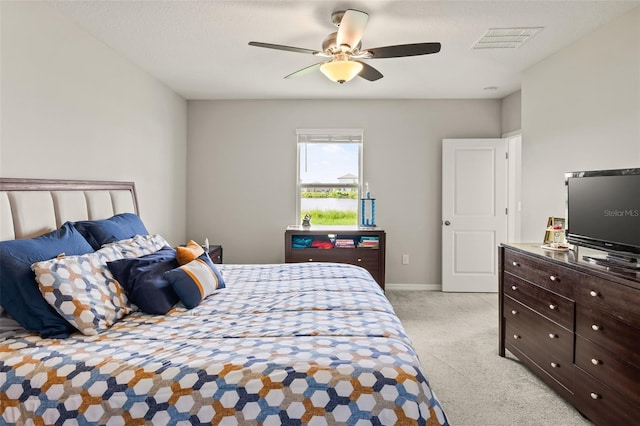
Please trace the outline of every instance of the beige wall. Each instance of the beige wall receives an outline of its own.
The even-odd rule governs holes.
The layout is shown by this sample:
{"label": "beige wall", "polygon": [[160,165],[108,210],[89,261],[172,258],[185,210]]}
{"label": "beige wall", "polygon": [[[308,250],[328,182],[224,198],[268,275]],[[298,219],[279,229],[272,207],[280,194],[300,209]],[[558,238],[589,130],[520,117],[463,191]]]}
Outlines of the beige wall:
{"label": "beige wall", "polygon": [[186,101],[169,89],[75,25],[44,2],[3,2],[1,6],[1,98],[0,175],[6,177],[52,178],[135,181],[137,189],[142,218],[151,232],[159,233],[175,244],[184,242],[186,231]]}
{"label": "beige wall", "polygon": [[630,12],[527,70],[524,74],[522,89],[522,118],[523,130],[522,163],[522,196],[523,241],[540,241],[549,216],[565,217],[565,200],[564,173],[570,171],[640,167],[640,7]]}
{"label": "beige wall", "polygon": [[[296,128],[364,128],[364,180],[370,184],[372,195],[377,198],[376,213],[377,223],[387,231],[386,282],[393,284],[441,284],[441,146],[443,138],[500,137],[500,100],[353,100],[349,101],[188,101],[188,237],[201,241],[207,236],[211,242],[224,244],[224,262],[239,263],[251,262],[267,263],[284,261],[284,233],[286,226],[295,223],[296,171]],[[401,254],[410,254],[410,265],[401,265]]]}
{"label": "beige wall", "polygon": [[501,101],[501,126],[503,135],[504,135],[522,130],[521,105],[521,91],[517,91],[505,97]]}

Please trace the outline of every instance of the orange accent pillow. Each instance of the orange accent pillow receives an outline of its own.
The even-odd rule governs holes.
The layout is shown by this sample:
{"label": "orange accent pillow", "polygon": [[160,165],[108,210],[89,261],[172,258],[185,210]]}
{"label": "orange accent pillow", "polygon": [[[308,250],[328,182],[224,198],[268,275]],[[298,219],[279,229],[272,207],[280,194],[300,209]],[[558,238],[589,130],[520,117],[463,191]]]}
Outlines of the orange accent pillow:
{"label": "orange accent pillow", "polygon": [[179,265],[185,265],[190,262],[201,256],[204,252],[204,248],[194,241],[190,240],[185,246],[176,247],[176,259]]}

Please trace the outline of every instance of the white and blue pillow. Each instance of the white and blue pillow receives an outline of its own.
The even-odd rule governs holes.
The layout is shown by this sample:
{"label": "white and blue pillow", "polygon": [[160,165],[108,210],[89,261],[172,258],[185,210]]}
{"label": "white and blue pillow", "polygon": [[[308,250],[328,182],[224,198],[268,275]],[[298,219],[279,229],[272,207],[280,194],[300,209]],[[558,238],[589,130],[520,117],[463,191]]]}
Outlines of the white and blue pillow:
{"label": "white and blue pillow", "polygon": [[204,298],[211,295],[215,290],[226,287],[222,276],[209,257],[207,253],[204,254],[190,262],[180,267],[164,273],[164,274],[185,307],[189,309],[196,307]]}
{"label": "white and blue pillow", "polygon": [[113,248],[107,247],[92,253],[76,256],[65,256],[49,260],[34,263],[31,267],[35,275],[42,297],[70,324],[83,334],[88,335],[95,335],[106,330],[119,320],[131,312],[127,296],[121,286],[115,279],[107,267],[107,261],[119,255]]}

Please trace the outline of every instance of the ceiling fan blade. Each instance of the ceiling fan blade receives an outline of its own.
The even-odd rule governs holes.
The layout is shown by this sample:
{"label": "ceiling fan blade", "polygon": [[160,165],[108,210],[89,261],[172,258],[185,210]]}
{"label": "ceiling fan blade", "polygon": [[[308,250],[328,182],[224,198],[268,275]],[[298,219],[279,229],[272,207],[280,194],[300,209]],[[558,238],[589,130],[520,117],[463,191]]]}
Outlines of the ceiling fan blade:
{"label": "ceiling fan blade", "polygon": [[285,79],[303,76],[312,72],[320,69],[320,66],[324,63],[320,63],[314,64],[294,72],[284,77]]}
{"label": "ceiling fan blade", "polygon": [[317,54],[321,52],[315,50],[295,47],[275,44],[259,42],[252,41],[247,44],[253,46],[267,48],[279,50],[310,54]]}
{"label": "ceiling fan blade", "polygon": [[336,42],[337,46],[347,45],[351,48],[355,48],[360,42],[367,24],[368,18],[368,14],[357,10],[349,9],[345,11],[340,23],[337,34]]}
{"label": "ceiling fan blade", "polygon": [[441,44],[437,42],[432,42],[428,43],[420,43],[397,45],[368,49],[365,50],[372,54],[371,59],[378,58],[385,58],[404,57],[431,54],[439,52],[441,48]]}
{"label": "ceiling fan blade", "polygon": [[363,62],[359,61],[354,62],[358,62],[363,65],[363,69],[361,71],[358,75],[363,78],[369,81],[375,81],[381,79],[383,76],[378,70],[371,66]]}

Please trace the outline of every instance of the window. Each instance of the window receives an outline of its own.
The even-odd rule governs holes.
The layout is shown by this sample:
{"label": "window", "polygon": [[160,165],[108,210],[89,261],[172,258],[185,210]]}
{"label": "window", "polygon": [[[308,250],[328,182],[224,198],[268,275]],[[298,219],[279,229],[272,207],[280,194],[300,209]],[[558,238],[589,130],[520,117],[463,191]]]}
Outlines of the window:
{"label": "window", "polygon": [[306,214],[311,214],[311,225],[355,225],[359,223],[358,208],[361,189],[363,134],[363,129],[297,129],[298,171],[296,218],[299,225]]}

